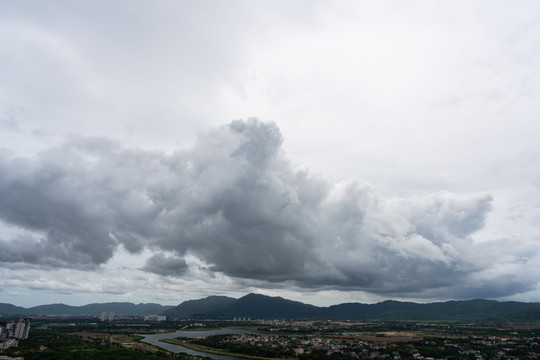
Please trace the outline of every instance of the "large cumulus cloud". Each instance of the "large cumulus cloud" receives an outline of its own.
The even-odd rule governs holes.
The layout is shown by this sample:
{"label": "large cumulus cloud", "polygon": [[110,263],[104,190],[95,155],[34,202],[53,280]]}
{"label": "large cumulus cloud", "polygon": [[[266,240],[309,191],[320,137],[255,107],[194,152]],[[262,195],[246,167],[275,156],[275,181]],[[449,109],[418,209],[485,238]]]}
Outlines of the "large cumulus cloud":
{"label": "large cumulus cloud", "polygon": [[[189,267],[184,256],[198,258],[210,272],[221,273],[234,278],[258,280],[277,285],[285,282],[299,286],[366,290],[381,294],[435,293],[468,297],[486,291],[502,296],[527,290],[536,280],[509,266],[517,261],[528,266],[535,249],[496,245],[505,240],[481,243],[473,241],[471,235],[484,227],[493,200],[488,194],[463,196],[445,192],[405,199],[386,196],[375,186],[355,180],[336,184],[289,161],[282,150],[282,135],[275,124],[251,119],[247,121],[238,120],[202,135],[193,147],[172,154],[124,147],[118,142],[96,138],[79,138],[31,157],[15,157],[5,152],[0,158],[0,218],[4,223],[26,230],[17,236],[0,238],[0,263],[35,263],[44,267],[89,268],[98,267],[109,260],[120,245],[134,254],[146,248],[155,252],[143,270],[167,276],[186,276]],[[500,260],[486,262],[481,254]]]}

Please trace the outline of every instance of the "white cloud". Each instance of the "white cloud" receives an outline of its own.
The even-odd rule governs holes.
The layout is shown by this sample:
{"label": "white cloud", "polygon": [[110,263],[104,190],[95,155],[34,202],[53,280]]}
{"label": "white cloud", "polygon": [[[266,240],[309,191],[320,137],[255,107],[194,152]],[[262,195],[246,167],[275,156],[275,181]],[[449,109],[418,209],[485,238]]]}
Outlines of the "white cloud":
{"label": "white cloud", "polygon": [[[504,239],[475,242],[471,235],[484,228],[493,197],[484,194],[463,196],[445,192],[405,199],[389,196],[372,185],[354,180],[335,184],[293,164],[281,149],[282,137],[276,125],[252,119],[246,121],[237,120],[201,136],[193,148],[170,154],[123,147],[118,142],[96,138],[77,138],[61,146],[49,149],[32,158],[4,156],[0,164],[0,200],[0,215],[4,222],[31,232],[2,240],[0,260],[4,263],[41,265],[44,269],[67,268],[100,270],[120,248],[136,255],[146,248],[147,260],[142,270],[161,275],[195,279],[220,276],[279,287],[282,282],[306,288],[321,287],[370,291],[376,294],[424,294],[459,292],[462,287],[474,295],[474,279],[482,279],[479,291],[496,283],[498,297],[524,291],[536,283],[535,276],[507,277],[509,286],[493,273],[493,265],[477,254],[498,259],[497,267],[502,268],[521,262],[526,268],[535,258],[537,248],[529,243],[507,249]],[[42,283],[41,288],[75,288],[79,285],[54,280]],[[128,285],[117,284],[114,288],[123,294]],[[98,291],[81,286],[80,291]],[[524,249],[533,257],[524,257]]]}
{"label": "white cloud", "polygon": [[[503,269],[529,269],[537,262],[538,214],[538,124],[540,7],[534,1],[521,1],[511,6],[493,1],[428,3],[299,1],[295,2],[201,2],[117,3],[1,4],[0,16],[0,133],[2,137],[2,201],[0,239],[2,267],[38,262],[42,267],[83,267],[97,271],[109,262],[140,262],[162,252],[169,269],[147,266],[155,272],[185,271],[184,276],[225,276],[228,289],[274,286],[320,289],[324,284],[352,291],[356,287],[395,297],[520,296],[535,294],[534,279],[524,270],[515,276],[502,276],[508,285],[495,286],[496,270],[481,257],[493,259]],[[216,127],[223,121],[252,116],[275,122],[284,135],[271,134],[271,126],[237,123],[229,131]],[[448,290],[466,283],[479,281],[460,293]],[[129,254],[119,261],[118,252],[124,247]],[[436,274],[449,273],[449,280],[437,278]]]}

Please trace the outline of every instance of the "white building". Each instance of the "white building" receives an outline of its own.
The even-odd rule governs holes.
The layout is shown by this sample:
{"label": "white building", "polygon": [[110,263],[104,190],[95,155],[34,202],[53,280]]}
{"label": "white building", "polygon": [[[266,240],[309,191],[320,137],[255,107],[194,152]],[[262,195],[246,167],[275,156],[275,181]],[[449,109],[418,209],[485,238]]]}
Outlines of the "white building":
{"label": "white building", "polygon": [[20,319],[15,328],[14,337],[15,338],[20,340],[24,340],[27,339],[30,327],[30,321],[27,319]]}
{"label": "white building", "polygon": [[158,315],[144,315],[144,320],[147,321],[166,321],[166,316]]}

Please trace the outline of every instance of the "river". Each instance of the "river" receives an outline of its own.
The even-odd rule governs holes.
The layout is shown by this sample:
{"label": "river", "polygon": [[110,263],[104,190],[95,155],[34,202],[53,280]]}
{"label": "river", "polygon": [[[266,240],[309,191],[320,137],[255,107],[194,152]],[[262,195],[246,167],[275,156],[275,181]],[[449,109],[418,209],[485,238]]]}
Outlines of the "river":
{"label": "river", "polygon": [[157,334],[143,335],[139,335],[144,337],[141,341],[164,349],[171,352],[178,353],[186,353],[190,355],[208,357],[219,360],[245,360],[245,359],[237,357],[213,354],[192,350],[178,345],[162,342],[159,340],[181,337],[191,337],[191,338],[204,336],[208,336],[222,334],[247,334],[245,333],[256,334],[250,331],[238,329],[219,329],[221,330],[199,331],[185,331],[181,330],[174,332]]}

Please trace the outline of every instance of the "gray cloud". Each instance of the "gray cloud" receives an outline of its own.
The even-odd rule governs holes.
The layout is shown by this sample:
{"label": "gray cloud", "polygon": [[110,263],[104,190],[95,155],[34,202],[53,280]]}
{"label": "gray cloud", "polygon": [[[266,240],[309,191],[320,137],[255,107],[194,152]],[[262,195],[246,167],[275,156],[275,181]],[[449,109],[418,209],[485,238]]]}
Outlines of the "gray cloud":
{"label": "gray cloud", "polygon": [[[529,259],[519,254],[519,247],[495,246],[493,242],[477,243],[470,236],[484,227],[492,202],[491,195],[462,196],[446,192],[406,199],[387,197],[374,185],[355,181],[336,184],[290,162],[281,148],[283,139],[277,125],[251,119],[247,121],[238,120],[201,135],[194,147],[171,154],[123,147],[119,142],[97,138],[78,138],[29,158],[4,155],[0,158],[0,220],[29,231],[23,236],[0,240],[0,261],[6,263],[32,263],[50,267],[91,268],[107,262],[120,245],[133,254],[147,248],[157,252],[145,264],[144,271],[171,276],[185,276],[189,270],[184,255],[194,256],[207,264],[210,271],[223,273],[234,278],[260,280],[278,285],[284,282],[307,288],[324,286],[332,288],[366,290],[381,294],[461,294],[465,296],[481,296],[482,291],[503,296],[526,291],[537,279],[513,272],[495,273],[494,267],[513,263],[517,257],[524,264],[531,264],[536,253],[536,247],[528,247]],[[495,264],[481,257],[501,260]]]}
{"label": "gray cloud", "polygon": [[187,271],[188,267],[186,261],[182,258],[175,257],[171,256],[167,256],[162,253],[157,253],[148,259],[146,264],[143,269],[143,270],[154,273],[160,275],[173,276],[177,276],[181,275]]}

